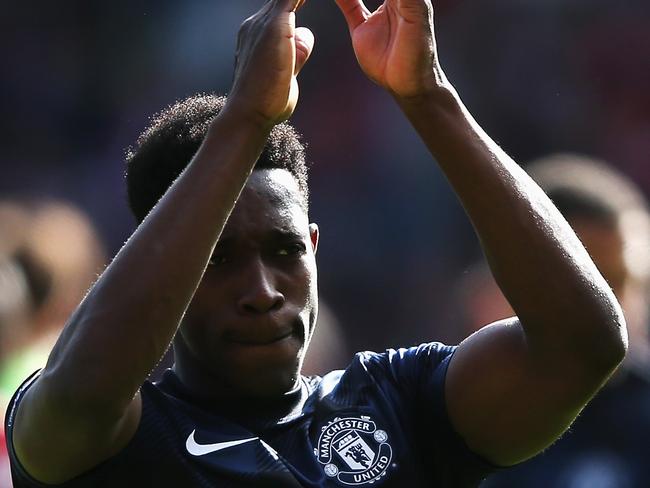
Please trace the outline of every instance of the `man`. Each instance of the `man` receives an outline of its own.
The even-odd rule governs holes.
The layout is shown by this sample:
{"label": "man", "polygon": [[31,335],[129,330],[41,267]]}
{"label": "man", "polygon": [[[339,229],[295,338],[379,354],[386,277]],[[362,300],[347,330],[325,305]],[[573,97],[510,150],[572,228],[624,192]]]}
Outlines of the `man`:
{"label": "man", "polygon": [[[227,101],[213,120],[201,124],[197,101],[185,101],[187,124],[168,114],[161,115],[163,127],[184,127],[163,139],[203,139],[198,151],[158,202],[152,181],[150,205],[135,211],[145,219],[72,316],[43,371],[20,389],[9,412],[8,425],[16,486],[274,486],[365,486],[379,481],[385,486],[472,486],[495,466],[507,466],[534,455],[560,434],[621,361],[627,348],[624,323],[618,304],[572,231],[540,189],[483,133],[464,108],[437,61],[431,4],[428,0],[390,0],[371,14],[360,0],[337,0],[350,28],[354,49],[363,71],[393,96],[439,163],[468,211],[499,281],[520,316],[483,329],[455,349],[434,343],[382,354],[360,353],[345,371],[308,379],[300,376],[300,368],[317,312],[315,253],[319,237],[317,225],[308,223],[305,178],[298,165],[300,149],[288,141],[280,151],[272,140],[292,138],[286,126],[277,126],[294,111],[298,96],[297,76],[314,46],[310,31],[294,26],[301,0],[272,0],[241,26],[234,82]],[[142,382],[173,338],[176,364],[159,385]],[[265,161],[280,156],[282,163],[254,167],[261,153]],[[150,134],[145,133],[134,157],[146,153]],[[164,152],[191,159],[180,149]]]}

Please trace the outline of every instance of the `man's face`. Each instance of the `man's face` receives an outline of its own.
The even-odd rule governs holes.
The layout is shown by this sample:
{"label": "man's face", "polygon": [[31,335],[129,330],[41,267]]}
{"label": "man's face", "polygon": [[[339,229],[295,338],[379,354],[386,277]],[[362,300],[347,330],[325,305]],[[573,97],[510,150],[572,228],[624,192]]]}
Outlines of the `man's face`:
{"label": "man's face", "polygon": [[176,340],[183,342],[177,348],[177,361],[188,361],[202,370],[213,383],[247,396],[271,396],[286,392],[295,385],[317,315],[317,288],[315,254],[318,238],[318,230],[315,224],[309,225],[296,180],[287,170],[254,170],[243,190],[218,242],[209,265],[190,305]]}

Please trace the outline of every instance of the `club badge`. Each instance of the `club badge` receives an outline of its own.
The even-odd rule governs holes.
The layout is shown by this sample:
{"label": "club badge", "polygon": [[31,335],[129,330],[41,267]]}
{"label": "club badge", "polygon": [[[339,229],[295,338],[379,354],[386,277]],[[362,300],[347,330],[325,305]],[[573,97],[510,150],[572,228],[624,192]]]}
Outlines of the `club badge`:
{"label": "club badge", "polygon": [[378,429],[374,421],[368,416],[338,418],[337,417],[322,428],[314,454],[322,465],[326,475],[346,485],[356,485],[373,484],[385,476],[390,465],[392,457],[392,449],[388,441],[388,435],[385,430]]}

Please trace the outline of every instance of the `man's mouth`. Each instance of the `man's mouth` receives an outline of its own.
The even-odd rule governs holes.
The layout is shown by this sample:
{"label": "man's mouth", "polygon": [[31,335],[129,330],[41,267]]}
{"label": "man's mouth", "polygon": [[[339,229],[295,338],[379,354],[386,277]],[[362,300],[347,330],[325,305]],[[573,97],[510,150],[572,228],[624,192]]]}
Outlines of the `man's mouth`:
{"label": "man's mouth", "polygon": [[294,330],[287,330],[289,331],[284,331],[273,334],[247,335],[239,335],[227,338],[231,342],[239,345],[250,346],[262,346],[273,345],[289,339],[294,335]]}

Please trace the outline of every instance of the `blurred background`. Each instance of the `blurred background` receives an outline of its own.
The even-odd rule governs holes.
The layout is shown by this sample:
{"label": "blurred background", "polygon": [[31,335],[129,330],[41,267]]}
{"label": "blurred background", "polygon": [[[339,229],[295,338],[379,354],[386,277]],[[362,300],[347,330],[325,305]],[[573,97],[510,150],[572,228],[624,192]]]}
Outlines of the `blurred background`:
{"label": "blurred background", "polygon": [[[259,8],[263,0],[156,0],[96,2],[62,2],[15,2],[5,6],[0,21],[0,53],[4,66],[0,80],[0,102],[4,115],[0,121],[0,199],[32,208],[44,201],[62,202],[83,212],[96,238],[96,254],[87,261],[93,277],[135,229],[127,207],[123,177],[125,152],[153,114],[176,100],[198,92],[228,93],[232,74],[236,33],[241,22]],[[311,0],[298,15],[298,24],[310,27],[316,35],[316,50],[300,78],[301,99],[292,121],[304,136],[311,165],[311,218],[320,224],[319,268],[321,297],[328,305],[326,322],[333,332],[321,341],[312,371],[345,365],[351,351],[414,344],[432,339],[457,343],[467,331],[467,293],[459,293],[481,260],[480,248],[460,205],[422,144],[389,97],[365,78],[356,64],[344,21],[332,0]],[[647,0],[481,0],[442,0],[435,2],[438,44],[443,68],[478,121],[509,154],[523,164],[550,153],[569,152],[599,157],[630,178],[647,197],[650,187],[650,6]],[[6,345],[18,333],[13,319],[0,339]],[[63,246],[69,250],[89,248],[88,239]],[[12,231],[4,231],[2,242],[12,240]]]}
{"label": "blurred background", "polygon": [[[0,84],[2,110],[0,195],[62,198],[84,209],[96,227],[111,257],[135,228],[127,207],[123,179],[125,149],[134,142],[152,114],[180,98],[198,92],[227,92],[231,81],[236,33],[242,20],[258,9],[263,0],[217,1],[213,0],[80,2],[75,0],[63,3],[14,2],[3,12],[1,54],[4,64]],[[351,349],[380,349],[387,345],[453,337],[453,310],[449,311],[451,285],[480,254],[472,229],[440,172],[389,96],[366,80],[356,65],[344,22],[332,0],[311,0],[299,14],[297,23],[311,27],[317,38],[315,54],[301,76],[301,100],[293,120],[308,144],[311,164],[312,219],[321,225],[322,238],[319,254],[321,292],[342,324]],[[650,18],[650,4],[645,0],[484,1],[443,0],[436,2],[438,44],[444,69],[479,122],[514,158],[524,164],[534,158],[558,151],[578,152],[601,157],[622,170],[646,191],[650,190]]]}

